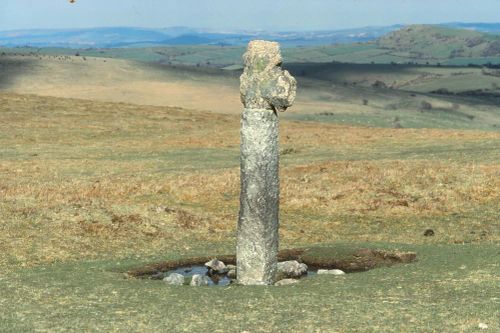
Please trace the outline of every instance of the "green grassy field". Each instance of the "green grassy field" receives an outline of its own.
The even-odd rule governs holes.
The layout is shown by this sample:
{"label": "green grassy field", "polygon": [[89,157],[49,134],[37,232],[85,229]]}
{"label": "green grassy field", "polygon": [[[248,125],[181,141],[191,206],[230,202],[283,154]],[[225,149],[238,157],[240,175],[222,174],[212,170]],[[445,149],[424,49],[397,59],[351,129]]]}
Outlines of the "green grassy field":
{"label": "green grassy field", "polygon": [[498,95],[500,91],[500,76],[493,70],[487,70],[475,67],[456,67],[434,66],[402,65],[345,64],[331,63],[316,64],[312,63],[293,63],[286,66],[296,75],[311,78],[338,84],[360,86],[373,86],[379,83],[389,88],[422,93],[434,92],[440,89],[444,89],[452,93],[461,93],[469,91],[482,91]]}
{"label": "green grassy field", "polygon": [[[418,262],[338,277],[314,276],[292,286],[255,288],[234,286],[218,288],[169,287],[158,281],[125,279],[122,273],[130,268],[167,259],[234,253],[239,189],[239,116],[183,109],[4,93],[0,93],[0,284],[0,332],[162,331],[175,332],[206,330],[232,332],[423,332],[477,332],[479,323],[486,323],[491,331],[499,330],[499,268],[500,136],[499,131],[357,127],[313,121],[283,119],[281,123],[281,247],[367,247],[416,251]],[[428,227],[436,231],[433,237],[423,236]],[[158,212],[157,206],[170,207],[169,212]]]}
{"label": "green grassy field", "polygon": [[[112,332],[138,331],[198,332],[206,330],[208,325],[213,332],[425,332],[477,332],[479,323],[485,323],[492,332],[499,330],[498,260],[496,264],[491,260],[498,256],[498,248],[491,245],[402,245],[379,243],[361,245],[406,249],[418,252],[420,260],[414,264],[377,269],[369,272],[352,274],[342,277],[315,276],[304,280],[295,286],[275,287],[218,287],[210,288],[170,287],[159,281],[124,279],[116,271],[146,262],[145,258],[119,261],[92,261],[53,265],[15,272],[2,278],[0,305],[5,309],[0,314],[2,332],[48,331],[53,332],[101,331]],[[221,247],[213,244],[203,244],[201,248],[191,250],[191,254],[210,253],[217,254]],[[179,257],[175,255],[165,254],[162,259]]]}
{"label": "green grassy field", "polygon": [[[298,46],[283,48],[284,63],[327,63],[336,62],[356,64],[398,64],[441,65],[464,66],[471,65],[500,64],[500,38],[495,35],[462,29],[455,29],[431,25],[411,25],[390,33],[376,40],[363,43],[320,45],[321,46]],[[244,48],[239,46],[192,45],[163,47],[159,46],[128,48],[93,48],[77,49],[22,47],[10,48],[0,48],[0,53],[11,54],[29,54],[59,56],[64,55],[69,56],[76,55],[88,57],[114,58],[175,65],[205,66],[222,68],[228,66],[241,65]]]}
{"label": "green grassy field", "polygon": [[[244,51],[244,47],[199,45],[201,46],[144,47],[138,48],[83,49],[47,48],[34,48],[30,47],[20,48],[0,48],[0,53],[13,54],[40,54],[56,56],[65,55],[69,56],[77,54],[81,56],[124,59],[178,65],[193,65],[219,67],[242,64],[241,56]],[[434,50],[435,55],[423,58],[418,57],[408,52],[403,52],[382,48],[373,43],[365,44],[332,45],[308,47],[292,47],[283,49],[283,56],[286,63],[295,62],[322,63],[336,62],[366,64],[387,64],[396,63],[401,64],[414,63],[422,65],[450,65],[454,66],[483,65],[489,63],[500,64],[500,56],[469,56],[449,58],[450,46],[441,52]]]}

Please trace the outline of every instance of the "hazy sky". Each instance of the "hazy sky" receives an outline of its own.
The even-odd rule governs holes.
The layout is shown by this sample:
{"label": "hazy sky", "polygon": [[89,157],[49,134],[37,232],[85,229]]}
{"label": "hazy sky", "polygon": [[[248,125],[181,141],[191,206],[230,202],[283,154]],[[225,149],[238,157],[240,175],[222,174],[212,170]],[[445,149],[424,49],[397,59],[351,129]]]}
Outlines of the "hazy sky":
{"label": "hazy sky", "polygon": [[354,27],[389,25],[399,23],[407,24],[416,23],[439,23],[460,21],[467,22],[500,22],[500,0],[246,0],[242,1],[236,0],[77,0],[73,5],[67,0],[0,0],[0,30],[43,28],[65,28],[119,26],[159,27],[178,26],[203,27],[219,30],[239,29],[290,30],[340,29]]}

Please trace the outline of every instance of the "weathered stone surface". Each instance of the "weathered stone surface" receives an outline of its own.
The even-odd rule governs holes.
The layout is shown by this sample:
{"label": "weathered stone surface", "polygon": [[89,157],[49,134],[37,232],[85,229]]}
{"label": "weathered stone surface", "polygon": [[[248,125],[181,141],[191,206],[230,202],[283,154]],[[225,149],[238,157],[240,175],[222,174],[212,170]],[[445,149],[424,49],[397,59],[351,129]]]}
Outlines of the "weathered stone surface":
{"label": "weathered stone surface", "polygon": [[241,77],[241,99],[245,107],[241,120],[241,185],[237,243],[237,273],[238,283],[246,285],[268,285],[274,282],[277,268],[279,215],[279,147],[278,140],[279,132],[277,111],[283,111],[292,104],[295,98],[296,81],[289,73],[281,69],[281,57],[278,43],[259,41],[251,41],[244,56],[245,70]]}
{"label": "weathered stone surface", "polygon": [[483,330],[488,329],[488,325],[484,323],[479,323],[478,326],[479,329]]}
{"label": "weathered stone surface", "polygon": [[239,284],[259,284],[264,285],[273,283],[276,270],[278,249],[279,207],[279,166],[278,123],[277,116],[272,110],[253,110],[245,109],[242,114],[241,127],[241,177],[240,210],[238,225],[237,256],[238,278]]}
{"label": "weathered stone surface", "polygon": [[205,275],[198,274],[194,274],[192,277],[190,284],[190,286],[208,286],[209,284],[209,278]]}
{"label": "weathered stone surface", "polygon": [[231,279],[236,279],[237,277],[237,270],[235,269],[230,269],[227,273],[227,277]]}
{"label": "weathered stone surface", "polygon": [[294,284],[299,282],[299,280],[295,279],[283,279],[278,281],[273,285],[278,286],[280,286]]}
{"label": "weathered stone surface", "polygon": [[171,273],[169,276],[164,278],[163,281],[171,285],[183,285],[184,283],[184,276],[180,274],[176,273]]}
{"label": "weathered stone surface", "polygon": [[330,269],[332,270],[324,269],[319,269],[317,273],[318,274],[338,275],[344,275],[347,274],[343,271],[338,269]]}
{"label": "weathered stone surface", "polygon": [[228,270],[227,275],[228,278],[232,279],[236,279],[237,275],[237,267],[234,265],[230,265],[230,264],[226,266]]}
{"label": "weathered stone surface", "polygon": [[293,104],[296,96],[296,80],[285,70],[281,68],[282,60],[278,43],[260,40],[250,41],[246,52],[243,57],[245,66],[244,71],[240,78],[240,90],[242,102],[247,109],[267,109],[277,111],[284,111]]}
{"label": "weathered stone surface", "polygon": [[307,265],[303,263],[299,263],[299,262],[295,260],[290,261],[278,262],[277,267],[279,276],[281,276],[289,278],[298,278],[302,276],[307,274],[308,269]]}
{"label": "weathered stone surface", "polygon": [[229,269],[226,266],[223,262],[217,259],[213,259],[204,264],[208,269],[209,269],[210,273],[222,274],[227,273]]}

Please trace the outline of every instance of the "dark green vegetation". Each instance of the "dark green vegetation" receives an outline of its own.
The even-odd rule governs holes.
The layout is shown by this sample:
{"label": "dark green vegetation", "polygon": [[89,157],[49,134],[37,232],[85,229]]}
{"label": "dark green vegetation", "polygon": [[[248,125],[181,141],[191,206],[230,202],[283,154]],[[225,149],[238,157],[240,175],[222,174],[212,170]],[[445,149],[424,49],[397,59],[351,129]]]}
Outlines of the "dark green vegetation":
{"label": "dark green vegetation", "polygon": [[428,58],[433,59],[473,58],[480,57],[494,57],[500,55],[500,36],[496,35],[490,35],[474,31],[447,28],[438,26],[418,25],[414,26],[409,26],[398,31],[392,32],[377,40],[376,45],[381,48],[398,52],[411,58],[420,59]]}

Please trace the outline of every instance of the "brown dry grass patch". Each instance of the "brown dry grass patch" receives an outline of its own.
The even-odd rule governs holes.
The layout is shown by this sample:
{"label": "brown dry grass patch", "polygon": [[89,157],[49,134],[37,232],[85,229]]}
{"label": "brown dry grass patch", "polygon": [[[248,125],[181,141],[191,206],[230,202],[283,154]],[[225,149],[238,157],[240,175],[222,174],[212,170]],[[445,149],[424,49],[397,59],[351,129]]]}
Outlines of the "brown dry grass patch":
{"label": "brown dry grass patch", "polygon": [[284,183],[282,194],[284,206],[291,209],[304,209],[320,211],[327,214],[337,213],[362,215],[371,214],[380,214],[384,216],[417,215],[437,215],[449,212],[457,212],[487,202],[498,202],[500,198],[499,187],[500,189],[500,165],[482,167],[472,164],[420,161],[380,161],[338,162],[320,163],[316,165],[299,166],[286,169],[282,178]]}
{"label": "brown dry grass patch", "polygon": [[[183,250],[201,241],[220,242],[233,241],[238,211],[239,175],[237,159],[239,140],[239,120],[237,116],[211,114],[174,108],[144,106],[0,93],[0,266],[5,267],[84,258],[118,257],[157,254],[163,251]],[[282,147],[295,149],[295,153],[284,155],[281,173],[281,235],[283,246],[337,240],[377,240],[413,243],[428,242],[499,241],[498,221],[494,221],[493,211],[500,201],[500,166],[498,162],[462,159],[457,154],[446,160],[435,158],[409,159],[405,157],[378,158],[378,154],[397,147],[409,150],[443,143],[460,146],[464,143],[484,143],[492,145],[500,140],[500,134],[494,132],[379,129],[283,121],[282,126]],[[432,240],[415,236],[429,225],[438,233]],[[470,231],[485,232],[486,236],[480,239],[467,236]],[[484,209],[484,217],[470,217]],[[360,160],[347,160],[354,152]]]}

